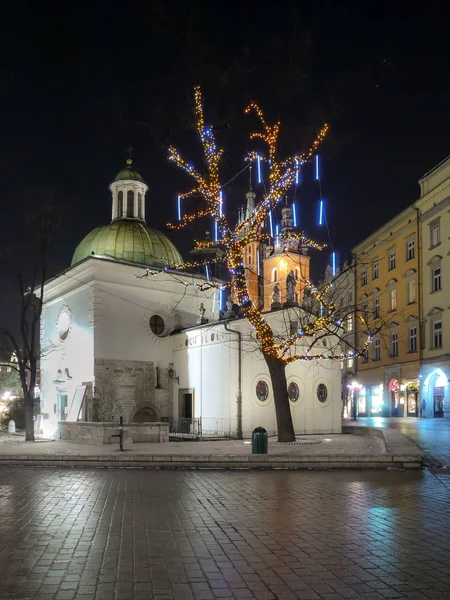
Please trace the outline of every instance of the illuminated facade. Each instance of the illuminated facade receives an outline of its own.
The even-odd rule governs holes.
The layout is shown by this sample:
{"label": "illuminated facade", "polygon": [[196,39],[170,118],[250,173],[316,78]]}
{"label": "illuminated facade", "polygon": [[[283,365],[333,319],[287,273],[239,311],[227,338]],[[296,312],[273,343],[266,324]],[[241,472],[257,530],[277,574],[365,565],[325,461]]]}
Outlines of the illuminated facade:
{"label": "illuminated facade", "polygon": [[356,262],[356,303],[362,316],[358,321],[358,338],[361,345],[370,335],[372,340],[366,356],[358,359],[357,373],[358,397],[357,414],[361,416],[419,416],[420,339],[419,322],[419,283],[418,279],[420,246],[417,239],[420,228],[418,212],[413,207],[409,207],[367,238],[353,250]]}
{"label": "illuminated facade", "polygon": [[450,378],[450,286],[449,278],[450,268],[450,156],[423,176],[419,181],[421,194],[416,206],[420,212],[422,244],[421,269],[423,286],[422,301],[422,334],[421,397],[421,416],[432,418],[450,417],[450,387],[448,382]]}
{"label": "illuminated facade", "polygon": [[375,416],[379,415],[436,418],[450,417],[450,367],[450,287],[445,277],[450,270],[450,156],[426,174],[419,180],[420,196],[418,200],[357,246],[353,251],[357,262],[356,289],[359,308],[365,316],[357,322],[359,341],[371,335],[371,342],[367,356],[358,360],[356,379],[359,415]]}
{"label": "illuminated facade", "polygon": [[[246,246],[243,253],[245,270],[249,295],[253,303],[265,311],[273,310],[273,297],[275,285],[279,289],[280,307],[287,304],[288,297],[286,280],[291,271],[296,281],[294,301],[296,305],[301,306],[303,299],[304,291],[310,276],[310,258],[307,254],[307,249],[297,240],[292,240],[288,243],[284,243],[279,233],[287,235],[293,231],[292,208],[286,205],[281,211],[281,227],[273,237],[273,244],[253,241]],[[250,189],[246,196],[247,200],[246,207],[241,209],[239,213],[239,225],[254,211],[256,194]],[[246,230],[244,229],[241,236],[244,237]]]}

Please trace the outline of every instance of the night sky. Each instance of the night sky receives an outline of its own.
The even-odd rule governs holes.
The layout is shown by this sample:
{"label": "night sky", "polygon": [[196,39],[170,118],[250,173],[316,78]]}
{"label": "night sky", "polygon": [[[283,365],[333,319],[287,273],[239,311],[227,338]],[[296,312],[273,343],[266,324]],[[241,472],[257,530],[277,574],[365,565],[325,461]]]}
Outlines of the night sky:
{"label": "night sky", "polygon": [[[2,29],[0,170],[2,178],[0,234],[4,243],[22,244],[28,228],[22,210],[32,208],[39,194],[54,193],[64,218],[50,261],[54,273],[68,266],[77,243],[93,228],[111,221],[110,183],[124,163],[128,146],[133,146],[134,165],[149,185],[146,210],[148,224],[164,230],[165,223],[175,216],[176,193],[188,190],[189,180],[167,161],[167,144],[174,143],[196,162],[199,152],[192,130],[192,85],[202,84],[207,119],[217,128],[217,142],[227,149],[222,180],[227,181],[243,168],[246,151],[259,147],[247,138],[258,122],[242,113],[250,98],[262,105],[268,120],[282,120],[281,153],[303,150],[325,120],[332,126],[322,150],[322,185],[333,247],[344,257],[351,247],[419,197],[417,179],[450,154],[450,61],[448,23],[444,15],[444,2],[422,3],[423,10],[413,11],[410,3],[274,2],[271,10],[261,2],[92,2],[12,2],[3,10]],[[326,231],[315,226],[318,192],[309,169],[304,170],[304,184],[297,191],[301,222],[308,235],[329,243]],[[235,215],[246,190],[247,176],[243,174],[226,187],[226,210]],[[186,256],[190,248],[190,234],[168,233]]]}

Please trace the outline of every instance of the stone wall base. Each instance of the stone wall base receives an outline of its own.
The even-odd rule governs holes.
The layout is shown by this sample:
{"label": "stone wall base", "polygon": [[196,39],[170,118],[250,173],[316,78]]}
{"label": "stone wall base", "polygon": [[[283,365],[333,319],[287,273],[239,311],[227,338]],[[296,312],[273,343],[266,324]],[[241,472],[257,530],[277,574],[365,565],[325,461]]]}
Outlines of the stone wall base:
{"label": "stone wall base", "polygon": [[[59,421],[58,426],[61,440],[77,442],[82,442],[86,444],[98,445],[118,443],[118,438],[112,436],[119,433],[119,429],[118,424],[114,424],[110,422],[75,422]],[[144,423],[125,423],[123,441],[135,443],[169,443],[169,424],[161,422],[146,422]]]}

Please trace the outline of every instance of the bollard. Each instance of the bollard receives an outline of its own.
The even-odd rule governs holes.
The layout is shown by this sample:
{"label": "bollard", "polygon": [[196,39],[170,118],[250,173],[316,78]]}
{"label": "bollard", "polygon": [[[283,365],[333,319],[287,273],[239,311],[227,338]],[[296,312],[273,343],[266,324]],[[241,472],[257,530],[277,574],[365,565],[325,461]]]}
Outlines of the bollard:
{"label": "bollard", "polygon": [[119,423],[119,432],[118,434],[114,434],[110,437],[118,437],[119,439],[120,451],[123,451],[123,418],[121,415]]}
{"label": "bollard", "polygon": [[252,434],[252,454],[268,454],[268,438],[267,433],[265,429],[261,427],[256,427]]}
{"label": "bollard", "polygon": [[11,433],[16,433],[15,421],[14,420],[10,420],[8,424],[8,433],[13,434]]}

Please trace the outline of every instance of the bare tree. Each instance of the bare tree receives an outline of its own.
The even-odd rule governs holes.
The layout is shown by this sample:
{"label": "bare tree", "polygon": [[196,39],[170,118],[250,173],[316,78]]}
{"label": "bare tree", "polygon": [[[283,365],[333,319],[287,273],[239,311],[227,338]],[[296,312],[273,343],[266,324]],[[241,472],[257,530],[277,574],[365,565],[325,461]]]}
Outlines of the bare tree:
{"label": "bare tree", "polygon": [[52,201],[39,202],[39,209],[27,215],[32,232],[28,239],[32,240],[26,259],[20,255],[20,249],[13,246],[5,249],[2,256],[9,271],[15,280],[18,297],[17,308],[17,322],[12,324],[0,323],[0,346],[3,355],[14,356],[14,360],[1,363],[8,366],[18,372],[23,395],[25,414],[26,441],[35,441],[33,413],[38,366],[41,351],[40,342],[40,324],[43,302],[44,285],[48,272],[48,255],[52,231],[55,225],[55,207]]}

